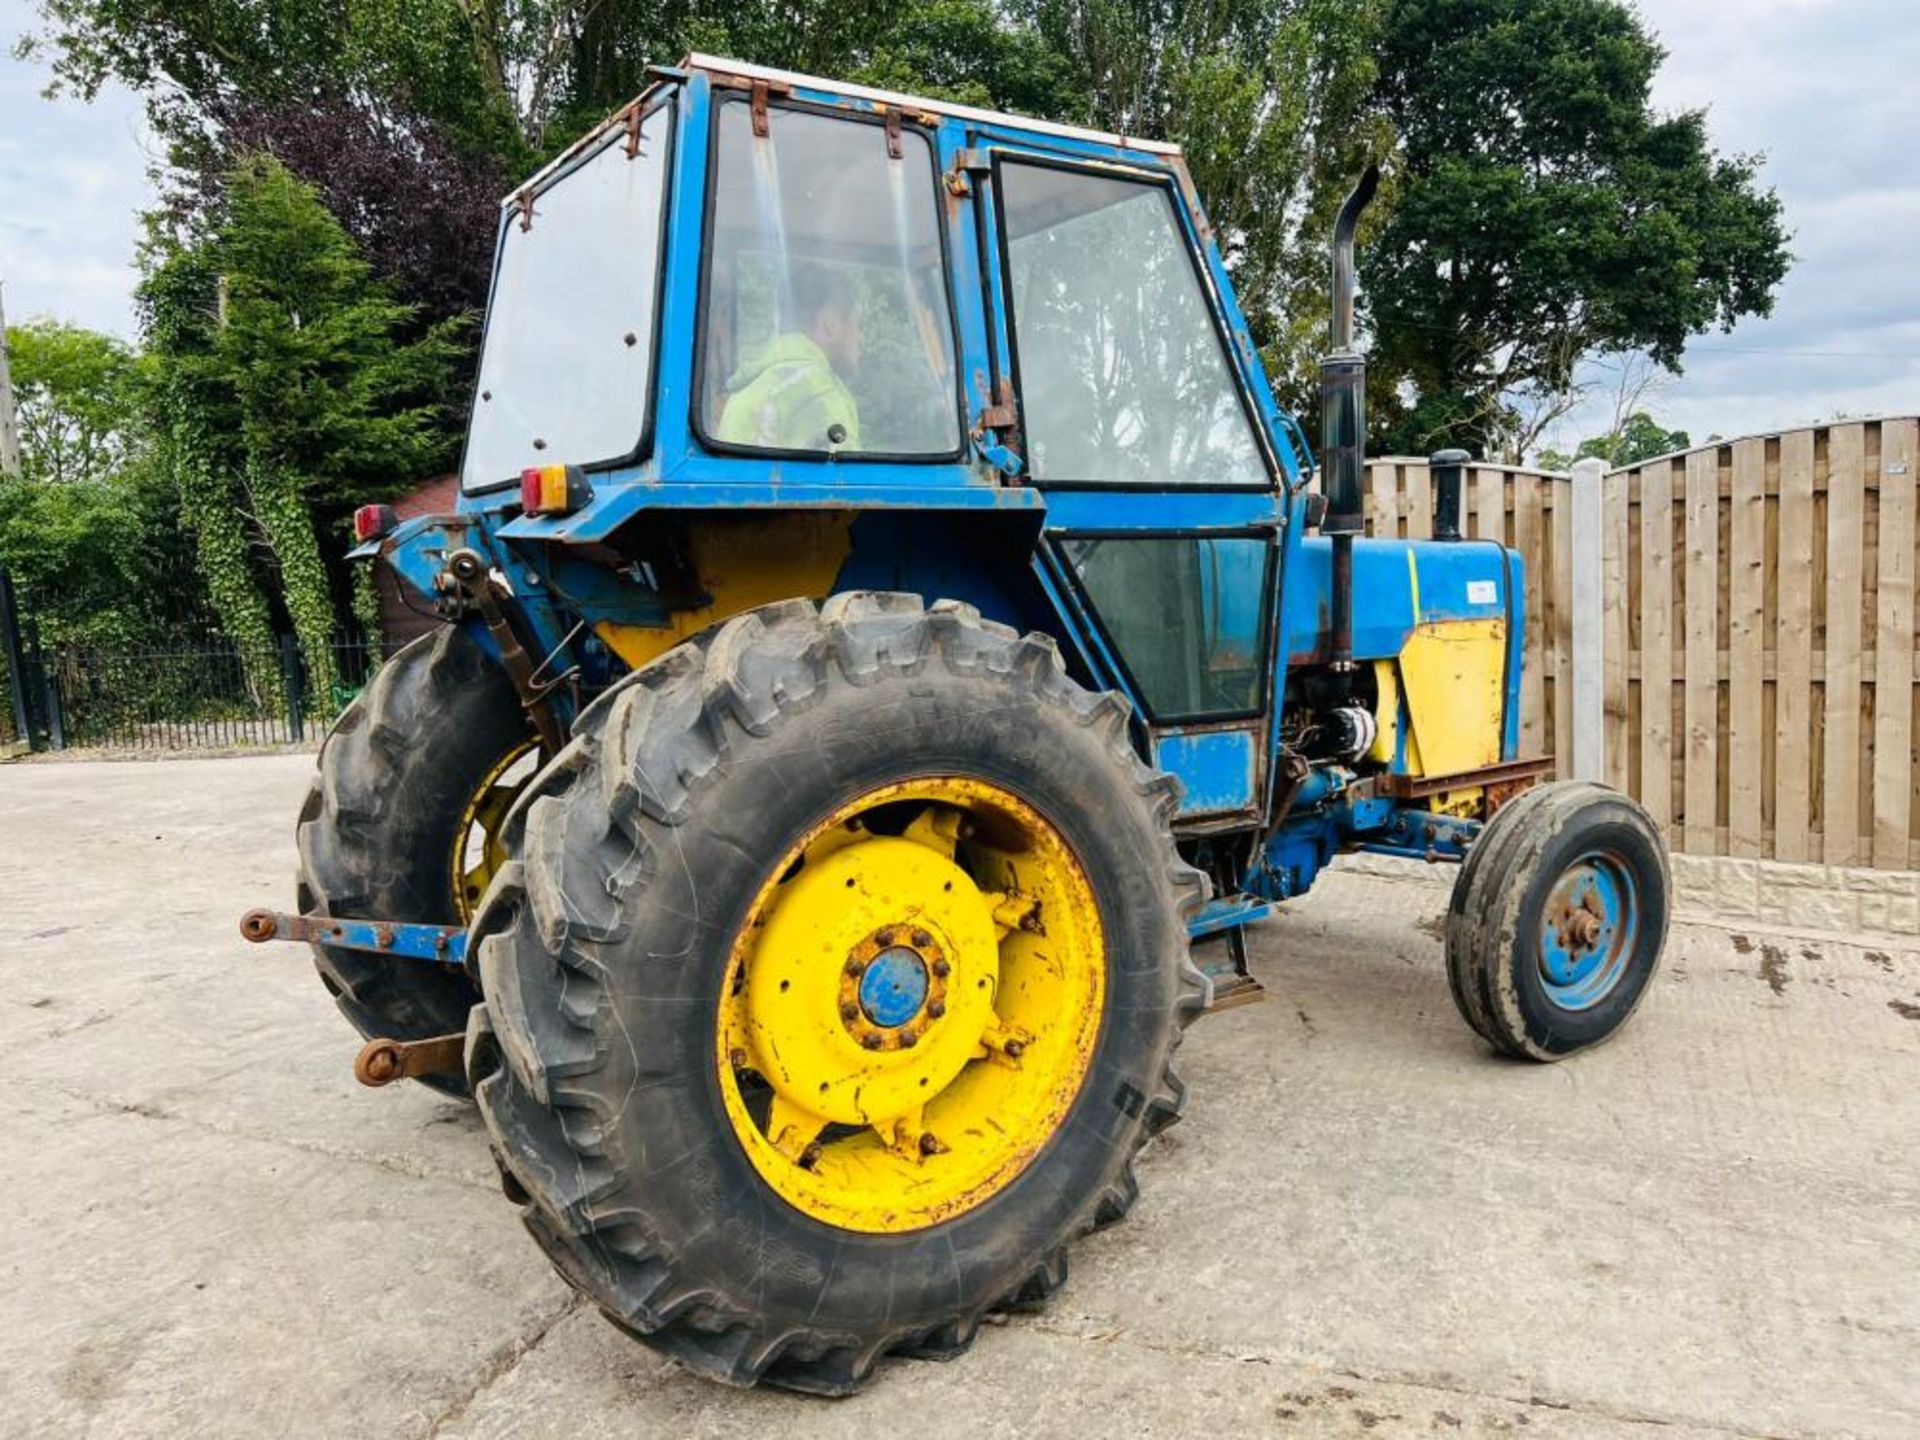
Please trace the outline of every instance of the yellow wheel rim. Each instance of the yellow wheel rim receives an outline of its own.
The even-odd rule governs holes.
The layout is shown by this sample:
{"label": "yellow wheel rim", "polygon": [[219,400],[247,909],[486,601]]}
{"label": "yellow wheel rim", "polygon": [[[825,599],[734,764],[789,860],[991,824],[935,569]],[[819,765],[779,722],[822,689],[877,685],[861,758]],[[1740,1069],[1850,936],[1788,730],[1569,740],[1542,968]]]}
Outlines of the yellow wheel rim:
{"label": "yellow wheel rim", "polygon": [[451,870],[456,919],[466,925],[505,858],[504,821],[520,791],[537,768],[536,742],[531,736],[511,749],[483,778],[465,806],[454,836]]}
{"label": "yellow wheel rim", "polygon": [[838,808],[775,864],[734,944],[720,1004],[716,1057],[726,1111],[753,1166],[778,1194],[808,1216],[845,1229],[886,1234],[930,1226],[973,1210],[1011,1183],[1059,1130],[1085,1080],[1099,1035],[1105,988],[1105,951],[1100,921],[1085,870],[1057,829],[1031,805],[1003,787],[970,778],[930,778],[880,787]]}

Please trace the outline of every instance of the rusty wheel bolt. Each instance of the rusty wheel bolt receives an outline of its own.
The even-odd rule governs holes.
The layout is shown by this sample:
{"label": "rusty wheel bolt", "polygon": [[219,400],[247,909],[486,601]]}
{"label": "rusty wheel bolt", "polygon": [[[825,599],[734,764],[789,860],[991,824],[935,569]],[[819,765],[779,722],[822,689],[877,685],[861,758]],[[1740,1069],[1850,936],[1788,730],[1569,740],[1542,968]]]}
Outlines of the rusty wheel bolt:
{"label": "rusty wheel bolt", "polygon": [[951,973],[950,963],[944,959],[936,959],[931,967],[932,973],[935,977],[944,979]]}
{"label": "rusty wheel bolt", "polygon": [[938,1019],[944,1015],[946,1008],[943,1001],[935,999],[929,1002],[927,1006],[927,1013],[931,1018]]}
{"label": "rusty wheel bolt", "polygon": [[868,1034],[863,1036],[861,1042],[867,1050],[880,1050],[884,1043],[883,1038],[877,1034]]}
{"label": "rusty wheel bolt", "polygon": [[844,968],[846,974],[850,976],[857,976],[861,974],[864,968],[862,962],[856,958],[849,958],[846,962]]}
{"label": "rusty wheel bolt", "polygon": [[748,1062],[748,1056],[744,1049],[735,1047],[729,1051],[729,1061],[734,1069],[745,1069]]}
{"label": "rusty wheel bolt", "polygon": [[859,1013],[857,1005],[850,1001],[841,1004],[839,1011],[841,1018],[845,1021],[851,1022],[857,1018]]}
{"label": "rusty wheel bolt", "polygon": [[913,1048],[917,1043],[917,1035],[910,1031],[901,1033],[898,1039],[898,1046],[903,1049]]}
{"label": "rusty wheel bolt", "polygon": [[918,1142],[918,1146],[922,1155],[932,1155],[944,1151],[946,1147],[930,1131],[921,1135]]}
{"label": "rusty wheel bolt", "polygon": [[822,1153],[822,1146],[816,1142],[808,1145],[802,1154],[798,1162],[802,1168],[812,1169],[818,1162]]}
{"label": "rusty wheel bolt", "polygon": [[1010,1058],[1018,1058],[1024,1051],[1026,1042],[1016,1039],[1006,1041],[1003,1052]]}
{"label": "rusty wheel bolt", "polygon": [[890,928],[879,931],[874,937],[877,944],[884,947],[893,945],[895,938],[895,932]]}
{"label": "rusty wheel bolt", "polygon": [[913,945],[920,948],[925,948],[931,945],[932,939],[928,932],[916,929],[912,932],[911,939]]}

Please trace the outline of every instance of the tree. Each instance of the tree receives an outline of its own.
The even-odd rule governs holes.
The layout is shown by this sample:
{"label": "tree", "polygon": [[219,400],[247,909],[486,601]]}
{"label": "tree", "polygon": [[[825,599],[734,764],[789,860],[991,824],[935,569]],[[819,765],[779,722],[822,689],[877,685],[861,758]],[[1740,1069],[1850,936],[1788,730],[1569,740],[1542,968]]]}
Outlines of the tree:
{"label": "tree", "polygon": [[181,529],[173,497],[154,463],[151,433],[146,423],[146,384],[139,359],[125,344],[108,336],[45,320],[9,328],[8,338],[19,409],[21,475],[0,479],[0,562],[27,595],[42,637],[52,644],[154,641],[195,608],[196,589],[181,565]]}
{"label": "tree", "polygon": [[42,320],[9,327],[7,337],[13,372],[24,478],[63,484],[108,479],[120,469],[135,446],[139,382],[135,356],[127,346],[113,337],[53,321]]}
{"label": "tree", "polygon": [[1565,393],[1582,361],[1596,352],[1640,350],[1675,371],[1689,336],[1767,312],[1788,262],[1778,197],[1758,186],[1755,158],[1720,156],[1709,146],[1702,112],[1657,116],[1649,105],[1649,84],[1663,54],[1631,11],[1612,0],[1395,0],[1380,34],[1377,103],[1397,134],[1402,193],[1363,261],[1374,337],[1372,403],[1381,442],[1394,450],[1423,452],[1446,442],[1487,452],[1521,450],[1513,397]]}
{"label": "tree", "polygon": [[443,421],[449,384],[460,349],[458,322],[441,323],[412,338],[417,313],[379,280],[314,192],[271,156],[254,155],[229,175],[219,209],[205,233],[183,238],[155,225],[141,297],[158,373],[167,458],[195,533],[199,561],[226,630],[251,651],[269,639],[271,609],[282,608],[300,642],[315,693],[325,695],[331,679],[329,643],[347,608],[335,576],[337,522],[350,507],[447,461],[449,445]]}
{"label": "tree", "polygon": [[1031,0],[1012,8],[1073,65],[1069,93],[1085,97],[1068,117],[1131,135],[1180,143],[1253,332],[1285,405],[1308,414],[1318,390],[1315,366],[1327,343],[1327,239],[1338,204],[1369,158],[1385,153],[1393,138],[1372,98],[1377,75],[1374,55],[1385,0],[1229,0],[1213,5],[1112,5],[1099,0]]}
{"label": "tree", "polygon": [[1660,456],[1691,448],[1689,432],[1667,429],[1642,410],[1627,416],[1618,430],[1584,439],[1571,455],[1550,448],[1538,452],[1537,463],[1545,470],[1568,471],[1578,459],[1599,458],[1611,468],[1626,468]]}

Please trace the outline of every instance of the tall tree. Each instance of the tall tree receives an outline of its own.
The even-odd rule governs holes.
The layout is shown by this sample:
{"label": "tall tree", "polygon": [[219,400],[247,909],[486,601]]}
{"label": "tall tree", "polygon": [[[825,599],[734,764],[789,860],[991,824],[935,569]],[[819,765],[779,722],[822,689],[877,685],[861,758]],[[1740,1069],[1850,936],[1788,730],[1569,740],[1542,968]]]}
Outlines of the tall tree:
{"label": "tall tree", "polygon": [[1376,46],[1385,0],[1223,0],[1216,4],[1114,3],[1110,0],[1026,0],[1012,8],[1073,66],[1070,92],[1082,97],[1080,118],[1118,132],[1180,143],[1283,403],[1305,413],[1315,389],[1313,365],[1326,345],[1326,238],[1340,198],[1368,160],[1385,152],[1393,138],[1374,99]]}
{"label": "tall tree", "polygon": [[1650,82],[1664,54],[1631,11],[1614,0],[1395,0],[1379,36],[1377,103],[1396,133],[1400,194],[1363,263],[1375,339],[1372,400],[1380,440],[1394,449],[1424,451],[1442,443],[1514,455],[1530,447],[1513,400],[1567,392],[1581,363],[1594,355],[1643,350],[1659,365],[1677,371],[1687,338],[1745,315],[1765,315],[1789,263],[1779,200],[1757,183],[1757,161],[1712,150],[1701,111],[1660,116],[1649,103]]}
{"label": "tall tree", "polygon": [[349,507],[446,461],[449,443],[442,421],[451,368],[458,354],[458,322],[443,323],[415,336],[415,312],[382,284],[314,192],[273,157],[256,154],[230,174],[219,209],[205,232],[184,240],[156,226],[143,293],[173,471],[196,532],[202,568],[230,635],[258,644],[270,602],[287,614],[318,690],[330,679],[329,645],[347,607],[329,564],[339,545],[322,543]]}

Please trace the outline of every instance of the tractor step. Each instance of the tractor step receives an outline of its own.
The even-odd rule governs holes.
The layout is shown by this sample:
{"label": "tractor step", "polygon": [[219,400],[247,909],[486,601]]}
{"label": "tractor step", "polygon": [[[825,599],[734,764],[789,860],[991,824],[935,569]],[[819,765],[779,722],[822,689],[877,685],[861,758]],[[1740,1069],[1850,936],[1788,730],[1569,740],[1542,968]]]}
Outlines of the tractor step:
{"label": "tractor step", "polygon": [[376,1088],[401,1080],[432,1074],[457,1073],[463,1066],[465,1033],[454,1033],[410,1042],[382,1038],[369,1041],[357,1054],[353,1064],[354,1077],[363,1085]]}
{"label": "tractor step", "polygon": [[1265,987],[1258,981],[1247,974],[1231,974],[1215,978],[1212,999],[1204,1013],[1211,1014],[1261,1001],[1266,997]]}

